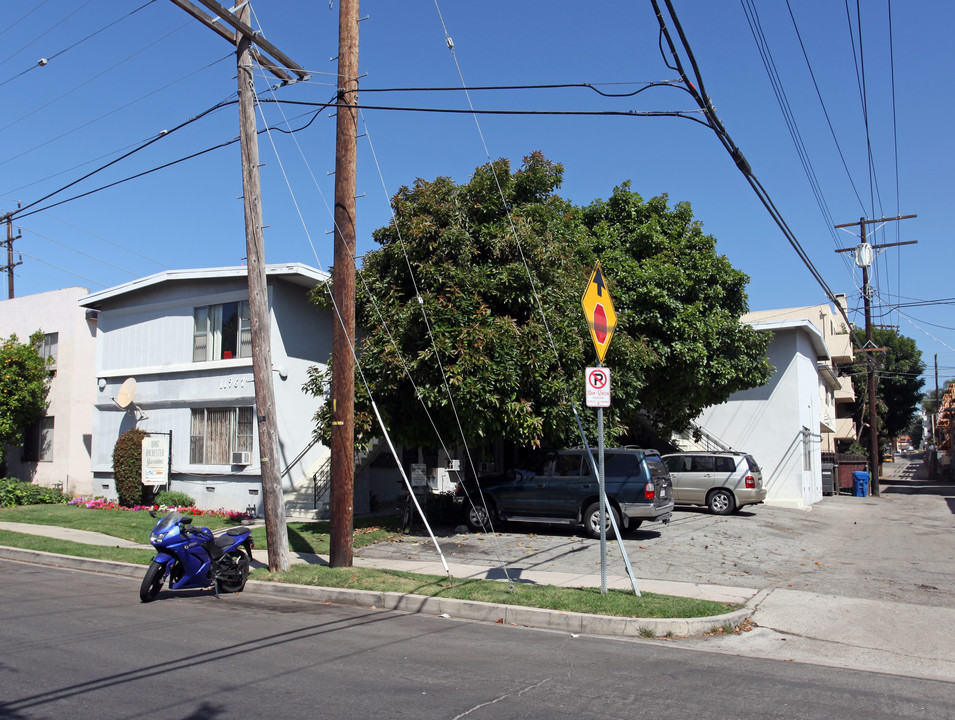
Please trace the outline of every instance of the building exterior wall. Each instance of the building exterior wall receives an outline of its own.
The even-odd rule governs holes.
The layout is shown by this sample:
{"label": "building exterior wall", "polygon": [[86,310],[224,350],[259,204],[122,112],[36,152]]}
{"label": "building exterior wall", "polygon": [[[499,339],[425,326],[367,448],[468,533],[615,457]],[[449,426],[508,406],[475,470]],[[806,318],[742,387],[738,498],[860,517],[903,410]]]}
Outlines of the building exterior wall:
{"label": "building exterior wall", "polygon": [[768,492],[766,503],[789,507],[807,507],[822,498],[822,480],[819,424],[820,410],[819,378],[816,366],[816,352],[806,332],[794,328],[776,331],[767,352],[769,359],[776,370],[768,385],[736,393],[726,403],[706,409],[698,421],[699,425],[736,449],[753,455],[762,470],[763,480]]}
{"label": "building exterior wall", "polygon": [[[769,321],[799,320],[804,319],[813,324],[821,334],[828,349],[831,360],[836,364],[847,364],[853,362],[851,336],[841,313],[826,303],[818,305],[750,312],[742,317],[742,322],[755,323]],[[847,307],[847,299],[845,294],[837,294],[836,297],[843,312]]]}
{"label": "building exterior wall", "polygon": [[844,414],[839,407],[856,399],[850,377],[839,376],[839,366],[853,363],[852,337],[840,310],[847,311],[847,296],[839,293],[836,298],[840,308],[834,308],[828,303],[818,305],[751,312],[743,316],[742,321],[756,325],[792,321],[810,322],[821,335],[825,350],[825,357],[818,357],[820,410],[819,423],[820,441],[824,452],[836,452],[840,441],[851,441],[855,439],[855,423],[840,422]]}
{"label": "building exterior wall", "polygon": [[[225,408],[254,408],[255,398],[251,356],[193,362],[194,308],[248,300],[247,278],[231,269],[221,278],[215,269],[166,277],[139,286],[91,295],[84,302],[99,311],[96,371],[92,379],[96,396],[93,429],[93,467],[98,495],[115,496],[111,468],[112,449],[120,435],[134,427],[148,432],[171,433],[170,489],[188,493],[201,508],[263,511],[257,428],[253,419],[249,464],[205,464],[191,461],[193,410],[214,411]],[[284,491],[289,490],[328,450],[312,441],[313,418],[323,400],[302,392],[309,367],[325,363],[330,355],[331,327],[327,312],[319,312],[306,297],[319,272],[309,268],[307,274],[268,275],[270,330],[279,454],[278,466]],[[121,386],[131,377],[136,381],[134,401],[124,408],[117,403]]]}
{"label": "building exterior wall", "polygon": [[7,449],[8,475],[49,487],[59,487],[70,494],[87,495],[93,491],[93,478],[90,461],[94,391],[92,382],[95,360],[95,319],[88,320],[78,301],[90,292],[85,288],[73,287],[0,301],[0,333],[5,338],[15,333],[20,342],[26,342],[35,330],[57,334],[57,362],[51,377],[46,416],[53,419],[52,461],[24,461],[22,448]]}

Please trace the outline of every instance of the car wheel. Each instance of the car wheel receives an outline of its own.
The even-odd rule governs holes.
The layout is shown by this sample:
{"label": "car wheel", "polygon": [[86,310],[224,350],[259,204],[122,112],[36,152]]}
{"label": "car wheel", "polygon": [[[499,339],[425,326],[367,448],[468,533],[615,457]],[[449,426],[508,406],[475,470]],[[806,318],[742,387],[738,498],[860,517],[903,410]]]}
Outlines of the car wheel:
{"label": "car wheel", "polygon": [[725,489],[716,489],[710,493],[707,499],[707,504],[711,512],[718,515],[728,515],[734,512],[736,506],[735,499],[732,493]]}
{"label": "car wheel", "polygon": [[489,500],[486,505],[475,504],[469,509],[467,517],[467,526],[474,532],[491,532],[491,526],[490,522],[492,513],[491,511],[492,505]]}
{"label": "car wheel", "polygon": [[[590,505],[585,512],[583,518],[585,530],[589,536],[596,539],[600,539],[600,504],[598,502]],[[606,520],[606,526],[609,532],[611,528],[609,513],[613,513],[614,519],[618,528],[620,527],[620,521],[619,516],[611,504],[607,506],[608,516]]]}
{"label": "car wheel", "polygon": [[639,529],[643,523],[643,521],[639,519],[631,519],[629,522],[629,529],[632,531]]}

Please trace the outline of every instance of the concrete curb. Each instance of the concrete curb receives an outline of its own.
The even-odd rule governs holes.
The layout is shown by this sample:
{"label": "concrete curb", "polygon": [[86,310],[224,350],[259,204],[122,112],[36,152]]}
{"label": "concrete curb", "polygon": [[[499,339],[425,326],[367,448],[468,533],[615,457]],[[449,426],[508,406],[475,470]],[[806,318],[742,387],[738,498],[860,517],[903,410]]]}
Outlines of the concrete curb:
{"label": "concrete curb", "polygon": [[[735,627],[750,617],[769,591],[760,591],[740,609],[721,615],[696,618],[626,618],[445,598],[407,594],[332,588],[250,580],[244,590],[255,594],[315,602],[430,615],[580,634],[636,637],[653,636],[686,636],[699,635],[728,624]],[[145,566],[126,563],[85,558],[0,546],[0,558],[27,563],[135,578],[141,578]]]}

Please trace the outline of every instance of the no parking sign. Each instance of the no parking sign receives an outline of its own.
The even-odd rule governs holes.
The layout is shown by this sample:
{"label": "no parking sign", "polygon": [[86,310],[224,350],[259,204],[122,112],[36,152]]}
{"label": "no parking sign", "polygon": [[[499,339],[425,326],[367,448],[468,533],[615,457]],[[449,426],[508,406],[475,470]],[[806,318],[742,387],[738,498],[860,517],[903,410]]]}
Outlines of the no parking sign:
{"label": "no parking sign", "polygon": [[595,407],[599,408],[610,407],[610,372],[608,368],[604,367],[591,367],[586,369],[585,374],[586,406],[591,407]]}

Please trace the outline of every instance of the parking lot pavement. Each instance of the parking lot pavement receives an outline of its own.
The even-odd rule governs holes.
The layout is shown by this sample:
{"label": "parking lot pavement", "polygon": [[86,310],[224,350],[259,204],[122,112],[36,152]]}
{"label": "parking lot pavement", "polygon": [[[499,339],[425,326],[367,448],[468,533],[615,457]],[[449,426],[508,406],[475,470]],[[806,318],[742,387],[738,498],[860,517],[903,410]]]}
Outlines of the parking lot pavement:
{"label": "parking lot pavement", "polygon": [[[825,497],[806,511],[757,505],[731,516],[713,516],[704,509],[678,508],[669,526],[650,524],[624,535],[624,546],[638,578],[750,588],[781,588],[833,596],[955,608],[955,535],[952,531],[955,508],[955,485],[918,479],[912,464],[902,461],[887,465],[882,482],[882,497],[859,498],[845,495]],[[453,527],[438,532],[438,540],[450,563],[508,567],[524,572],[530,570],[599,575],[599,541],[583,537],[580,530],[562,526],[511,524],[492,535],[455,532]],[[355,555],[371,559],[433,560],[437,556],[429,537],[415,534],[362,549]],[[608,542],[608,575],[625,576],[625,567],[615,542]]]}

